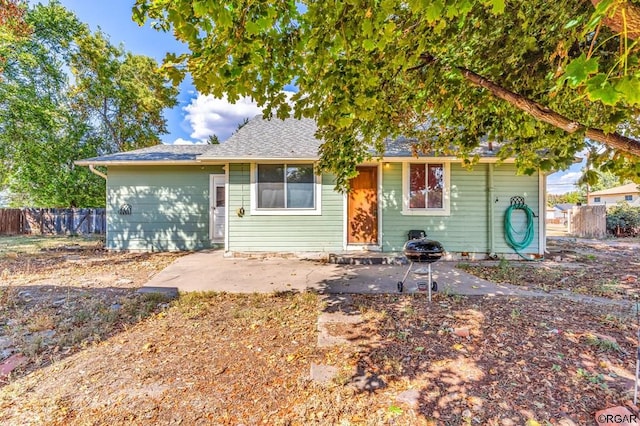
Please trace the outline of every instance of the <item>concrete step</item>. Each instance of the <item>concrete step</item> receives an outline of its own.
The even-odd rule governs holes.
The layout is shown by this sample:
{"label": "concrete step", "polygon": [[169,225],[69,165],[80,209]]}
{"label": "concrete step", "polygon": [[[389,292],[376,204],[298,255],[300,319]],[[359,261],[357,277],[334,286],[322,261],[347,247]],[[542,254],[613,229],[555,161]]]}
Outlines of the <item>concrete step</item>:
{"label": "concrete step", "polygon": [[335,264],[352,265],[404,265],[408,264],[406,257],[401,253],[362,252],[345,252],[343,253],[333,253],[329,254],[329,263]]}

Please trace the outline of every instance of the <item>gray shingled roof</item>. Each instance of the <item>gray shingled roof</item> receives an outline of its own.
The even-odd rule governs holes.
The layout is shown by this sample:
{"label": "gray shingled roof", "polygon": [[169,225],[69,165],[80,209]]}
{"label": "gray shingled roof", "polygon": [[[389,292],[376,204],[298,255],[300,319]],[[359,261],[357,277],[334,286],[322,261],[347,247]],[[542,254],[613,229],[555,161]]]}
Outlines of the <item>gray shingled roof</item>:
{"label": "gray shingled roof", "polygon": [[211,145],[171,145],[162,144],[131,151],[116,153],[77,161],[78,165],[92,164],[104,162],[137,162],[144,161],[155,162],[188,161],[195,161],[197,157],[215,146]]}
{"label": "gray shingled roof", "polygon": [[[317,126],[314,120],[289,118],[284,120],[274,118],[268,121],[258,114],[226,141],[218,145],[159,145],[132,151],[118,153],[76,161],[80,165],[120,162],[176,162],[241,160],[274,159],[317,159],[321,141],[315,138]],[[385,157],[412,157],[412,140],[404,137],[385,141],[386,150]],[[495,151],[490,151],[485,143],[474,152],[482,156],[495,156]]]}
{"label": "gray shingled roof", "polygon": [[[393,140],[389,139],[385,142],[385,157],[413,157],[412,145],[413,145],[414,140],[401,136]],[[480,146],[473,150],[471,154],[474,155],[478,155],[482,157],[495,157],[499,147],[497,144],[493,143],[493,149],[489,149],[489,144],[485,142],[481,142]],[[430,157],[435,155],[432,153],[428,153],[424,154],[421,154],[420,157]]]}
{"label": "gray shingled roof", "polygon": [[217,149],[206,152],[200,159],[292,159],[300,158],[311,159],[318,158],[318,152],[321,142],[314,136],[317,129],[315,121],[310,119],[299,119],[291,118],[283,120],[276,118],[269,120],[263,119],[260,114],[252,119],[226,141],[220,144]]}

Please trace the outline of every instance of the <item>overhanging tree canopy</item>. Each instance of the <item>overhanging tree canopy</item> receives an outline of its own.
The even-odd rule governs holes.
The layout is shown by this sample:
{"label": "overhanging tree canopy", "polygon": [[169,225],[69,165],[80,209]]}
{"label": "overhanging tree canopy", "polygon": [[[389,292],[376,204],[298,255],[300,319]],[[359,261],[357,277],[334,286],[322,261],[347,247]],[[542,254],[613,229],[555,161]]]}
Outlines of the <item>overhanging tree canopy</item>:
{"label": "overhanging tree canopy", "polygon": [[[339,187],[345,188],[355,172],[355,165],[366,158],[371,147],[382,153],[384,139],[401,134],[416,138],[416,153],[432,151],[467,156],[485,138],[502,143],[501,157],[515,156],[522,171],[561,169],[573,161],[576,153],[596,142],[590,161],[628,177],[640,178],[637,108],[640,101],[640,71],[636,38],[639,34],[638,5],[630,0],[568,0],[552,3],[544,1],[467,0],[403,1],[394,0],[298,2],[279,0],[136,0],[133,17],[141,22],[150,17],[159,29],[172,29],[177,38],[189,44],[190,54],[166,56],[165,67],[177,81],[189,71],[199,91],[233,99],[249,95],[265,108],[266,114],[306,116],[317,120],[323,140],[321,166],[337,174]],[[299,88],[291,107],[281,89],[293,81]]]}

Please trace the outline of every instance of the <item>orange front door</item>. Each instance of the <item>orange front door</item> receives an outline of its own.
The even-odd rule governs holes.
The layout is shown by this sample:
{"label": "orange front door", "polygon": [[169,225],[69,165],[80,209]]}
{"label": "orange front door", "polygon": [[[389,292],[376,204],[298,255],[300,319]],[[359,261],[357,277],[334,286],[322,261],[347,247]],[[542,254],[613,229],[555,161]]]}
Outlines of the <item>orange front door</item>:
{"label": "orange front door", "polygon": [[347,244],[378,244],[378,190],[377,167],[366,167],[357,167],[359,174],[351,180],[350,185],[351,189],[348,195],[348,231]]}

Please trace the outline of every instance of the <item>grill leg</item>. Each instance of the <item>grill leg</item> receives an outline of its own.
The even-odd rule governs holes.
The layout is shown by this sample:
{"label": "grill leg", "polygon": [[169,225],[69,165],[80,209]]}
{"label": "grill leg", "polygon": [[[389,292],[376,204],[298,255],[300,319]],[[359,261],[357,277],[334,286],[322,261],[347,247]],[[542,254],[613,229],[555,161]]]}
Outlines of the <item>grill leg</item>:
{"label": "grill leg", "polygon": [[431,302],[432,296],[432,276],[431,263],[428,263],[428,298],[429,302]]}
{"label": "grill leg", "polygon": [[406,280],[408,276],[411,271],[413,265],[413,261],[410,261],[410,263],[409,267],[405,273],[403,278],[402,281],[403,285]]}
{"label": "grill leg", "polygon": [[412,268],[413,264],[413,263],[411,260],[410,263],[409,267],[405,273],[405,274],[402,280],[397,283],[397,289],[399,292],[403,292],[404,284]]}

